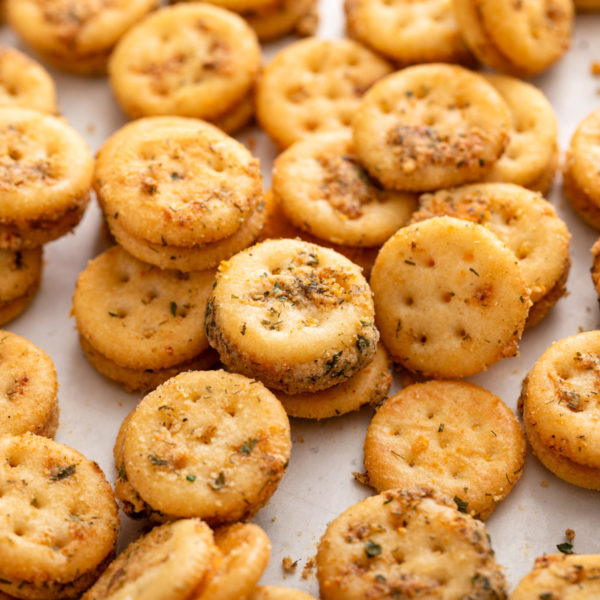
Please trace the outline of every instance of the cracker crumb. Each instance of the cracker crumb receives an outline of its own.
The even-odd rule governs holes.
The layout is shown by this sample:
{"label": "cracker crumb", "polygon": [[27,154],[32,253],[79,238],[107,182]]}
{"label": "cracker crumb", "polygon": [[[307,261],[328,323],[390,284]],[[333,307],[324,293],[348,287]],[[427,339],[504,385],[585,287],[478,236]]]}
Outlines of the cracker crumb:
{"label": "cracker crumb", "polygon": [[90,123],[86,125],[86,132],[90,134],[91,134],[95,133],[96,129],[96,128],[95,124],[91,123]]}
{"label": "cracker crumb", "polygon": [[540,483],[541,487],[545,487],[544,488],[548,487],[548,481],[544,480],[543,479]]}
{"label": "cracker crumb", "polygon": [[288,556],[287,556],[282,559],[282,567],[285,572],[288,573],[294,572],[298,564],[298,560],[294,561]]}
{"label": "cracker crumb", "polygon": [[353,472],[352,474],[355,480],[359,483],[367,486],[369,485],[369,481],[368,474],[366,473]]}
{"label": "cracker crumb", "polygon": [[302,572],[302,578],[306,580],[307,579],[313,575],[315,567],[315,559],[313,558],[308,558]]}
{"label": "cracker crumb", "polygon": [[256,148],[257,144],[257,141],[255,137],[251,136],[246,141],[248,149],[252,152],[254,152]]}
{"label": "cracker crumb", "polygon": [[573,541],[575,537],[575,531],[569,528],[565,530],[565,535],[566,539],[570,542],[574,542]]}
{"label": "cracker crumb", "polygon": [[590,69],[593,76],[600,76],[600,62],[598,61],[592,61],[591,65],[591,69]]}
{"label": "cracker crumb", "polygon": [[299,435],[297,439],[298,443],[304,443],[305,440],[304,440],[303,436]]}

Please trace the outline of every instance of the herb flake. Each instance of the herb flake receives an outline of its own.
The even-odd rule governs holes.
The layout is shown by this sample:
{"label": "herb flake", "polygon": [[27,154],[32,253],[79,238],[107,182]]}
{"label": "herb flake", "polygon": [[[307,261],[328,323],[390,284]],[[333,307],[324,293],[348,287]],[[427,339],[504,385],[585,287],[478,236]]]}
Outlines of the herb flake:
{"label": "herb flake", "polygon": [[465,501],[460,498],[461,497],[455,496],[453,500],[457,506],[458,511],[462,513],[467,513],[468,502]]}
{"label": "herb flake", "polygon": [[365,544],[365,552],[368,558],[374,558],[382,553],[382,546],[376,543],[369,539]]}
{"label": "herb flake", "polygon": [[72,464],[60,470],[49,478],[53,481],[57,481],[65,479],[71,476],[75,473],[76,469],[76,465]]}

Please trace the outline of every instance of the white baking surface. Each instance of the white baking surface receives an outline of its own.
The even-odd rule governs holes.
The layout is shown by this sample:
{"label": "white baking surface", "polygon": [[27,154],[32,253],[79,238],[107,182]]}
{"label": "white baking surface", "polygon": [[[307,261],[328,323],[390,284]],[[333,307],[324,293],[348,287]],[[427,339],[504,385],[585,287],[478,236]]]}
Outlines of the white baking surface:
{"label": "white baking surface", "polygon": [[[99,374],[87,362],[80,349],[73,319],[69,316],[72,294],[78,273],[85,268],[87,261],[107,247],[100,228],[100,212],[93,203],[74,234],[47,245],[42,288],[27,312],[4,328],[26,337],[52,355],[59,376],[60,424],[56,438],[98,462],[113,484],[115,477],[112,448],[120,423],[141,397],[127,393]],[[355,414],[319,423],[292,419],[293,448],[289,468],[271,502],[255,519],[268,533],[273,546],[270,564],[262,583],[291,586],[319,595],[313,570],[302,578],[303,567],[315,554],[318,541],[328,523],[348,507],[372,492],[354,481],[352,473],[362,471],[362,444],[372,410],[367,408]],[[528,455],[522,480],[487,522],[499,562],[505,566],[511,589],[532,566],[536,555],[556,552],[556,544],[563,542],[566,527],[576,531],[574,550],[579,553],[600,553],[600,517],[598,493],[577,488],[560,481],[539,464],[536,459]],[[563,198],[559,178],[549,198],[571,230],[573,264],[568,282],[569,293],[540,325],[524,334],[518,357],[502,361],[471,380],[499,395],[515,411],[522,379],[545,349],[554,341],[583,330],[600,328],[598,303],[590,278],[591,256],[589,250],[599,234],[580,221]],[[593,77],[590,68],[593,60],[600,61],[600,14],[578,15],[572,49],[553,69],[532,81],[546,92],[557,113],[560,127],[560,145],[563,153],[577,124],[600,103],[600,77]],[[67,75],[51,69],[58,87],[60,106],[66,118],[86,139],[94,152],[112,132],[126,122],[104,79],[88,79]],[[322,23],[318,34],[325,38],[343,36],[342,0],[321,0]],[[258,129],[247,131],[241,139],[254,138],[267,184],[275,148]],[[130,541],[143,525],[123,516],[120,547]],[[25,49],[5,25],[0,32],[0,42]],[[299,560],[295,573],[285,575],[281,565],[283,557]],[[282,43],[267,45],[264,52],[269,58]]]}

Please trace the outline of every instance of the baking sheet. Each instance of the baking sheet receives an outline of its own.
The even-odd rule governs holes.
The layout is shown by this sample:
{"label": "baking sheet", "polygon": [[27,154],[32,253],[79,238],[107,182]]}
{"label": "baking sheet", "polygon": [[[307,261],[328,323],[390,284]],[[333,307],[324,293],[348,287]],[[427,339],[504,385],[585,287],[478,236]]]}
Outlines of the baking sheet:
{"label": "baking sheet", "polygon": [[[27,312],[4,328],[24,336],[51,354],[59,376],[60,425],[55,439],[77,449],[100,464],[112,484],[115,479],[112,449],[120,423],[141,397],[127,393],[97,373],[84,357],[80,349],[73,319],[69,315],[76,278],[89,260],[107,247],[97,206],[93,203],[75,233],[46,246],[43,286]],[[292,419],[293,448],[289,468],[271,502],[254,520],[266,530],[273,545],[271,562],[261,582],[290,586],[318,595],[314,570],[309,567],[319,539],[329,522],[345,509],[373,492],[354,481],[353,472],[362,470],[362,444],[372,411],[368,407],[357,413],[319,423]],[[561,482],[528,455],[522,480],[487,522],[499,562],[505,566],[511,588],[532,567],[535,556],[556,552],[556,544],[563,542],[566,527],[575,530],[574,550],[579,553],[600,553],[598,494]],[[542,323],[524,335],[518,357],[502,361],[483,374],[469,379],[497,394],[515,411],[522,378],[552,341],[583,331],[600,328],[600,311],[589,273],[592,260],[589,250],[599,234],[578,219],[563,198],[559,178],[549,198],[573,234],[571,249],[573,264],[568,282],[569,297],[562,299]],[[543,89],[557,112],[560,130],[560,146],[563,153],[578,122],[600,104],[600,78],[591,75],[592,60],[600,61],[600,14],[578,15],[572,49],[556,67],[531,81]],[[94,152],[126,120],[112,97],[106,80],[74,77],[50,69],[58,87],[60,106],[69,123],[83,135]],[[343,35],[342,0],[321,0],[322,21],[318,35],[331,38]],[[251,129],[240,138],[251,143],[261,162],[266,188],[275,148],[259,129]],[[123,517],[119,545],[130,542],[143,525]],[[0,42],[24,49],[6,25],[0,32]],[[281,567],[284,556],[299,562],[295,572],[286,574]],[[287,41],[265,46],[266,58],[270,56]]]}

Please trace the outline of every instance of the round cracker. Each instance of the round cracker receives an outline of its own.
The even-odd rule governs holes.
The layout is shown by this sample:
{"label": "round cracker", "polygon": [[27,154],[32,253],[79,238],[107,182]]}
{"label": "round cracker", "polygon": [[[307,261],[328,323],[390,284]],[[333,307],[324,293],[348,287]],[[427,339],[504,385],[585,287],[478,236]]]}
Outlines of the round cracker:
{"label": "round cracker", "polygon": [[237,600],[241,598],[247,598],[255,588],[269,562],[271,545],[266,533],[257,525],[237,523],[215,531],[215,542],[223,556],[222,560],[217,569],[200,594],[194,600]]}
{"label": "round cracker", "polygon": [[25,310],[33,299],[41,284],[43,248],[42,246],[28,250],[14,251],[0,249],[0,326],[14,319]]}
{"label": "round cracker", "polygon": [[412,215],[411,224],[436,216],[449,216],[464,219],[484,226],[496,235],[515,254],[534,306],[539,302],[543,302],[543,312],[536,309],[535,316],[537,323],[553,305],[548,299],[556,301],[566,293],[565,283],[570,267],[569,242],[571,236],[564,221],[557,214],[554,208],[539,194],[513,184],[483,183],[464,186],[421,196],[419,210]]}
{"label": "round cracker", "polygon": [[449,496],[460,499],[466,511],[476,518],[487,519],[496,506],[512,489],[521,476],[525,457],[525,438],[519,422],[512,412],[500,399],[481,387],[463,381],[431,381],[425,383],[412,385],[386,400],[378,409],[369,426],[364,444],[365,464],[369,484],[379,491],[394,488],[434,485]]}
{"label": "round cracker", "polygon": [[600,555],[568,555],[560,554],[546,555],[536,558],[533,570],[524,576],[511,594],[511,600],[551,599],[580,600],[592,600],[600,596]]}
{"label": "round cracker", "polygon": [[344,128],[348,131],[363,93],[380,78],[392,71],[391,66],[377,55],[356,42],[344,39],[330,40],[312,38],[291,44],[278,53],[264,69],[258,80],[256,91],[256,106],[258,122],[281,149],[311,134]]}
{"label": "round cracker", "polygon": [[56,371],[49,355],[26,339],[8,331],[0,331],[0,435],[17,435],[28,432],[53,438],[58,424],[58,402],[57,398],[58,384]]}
{"label": "round cracker", "polygon": [[488,172],[504,150],[510,125],[510,114],[507,106],[495,89],[478,74],[455,65],[433,64],[409,67],[383,79],[367,92],[356,114],[353,125],[355,147],[359,158],[371,175],[386,187],[399,190],[428,191],[478,180]]}
{"label": "round cracker", "polygon": [[88,460],[78,452],[54,441],[28,433],[18,436],[5,436],[0,438],[0,485],[2,489],[0,500],[0,590],[11,595],[39,600],[78,597],[98,576],[98,570],[105,567],[104,562],[111,559],[116,542],[119,523],[117,509],[111,489],[98,465]]}
{"label": "round cracker", "polygon": [[453,11],[452,4],[444,0],[423,0],[416,2],[405,0],[390,2],[383,0],[345,0],[344,5],[349,35],[365,44],[400,65],[430,62],[446,62],[473,63],[473,58],[464,41]]}
{"label": "round cracker", "polygon": [[268,386],[291,394],[325,389],[350,377],[373,360],[379,335],[374,323],[374,311],[371,291],[359,268],[341,255],[326,248],[298,240],[267,240],[248,249],[221,263],[214,288],[207,307],[206,325],[209,342],[219,353],[221,360],[233,370],[259,379]]}
{"label": "round cracker", "polygon": [[374,358],[369,364],[347,380],[324,390],[318,392],[289,395],[278,391],[274,392],[283,405],[289,416],[294,417],[312,419],[323,419],[342,415],[352,411],[358,410],[365,404],[377,405],[385,399],[392,383],[392,378],[390,374],[391,360],[383,345],[378,343]]}
{"label": "round cracker", "polygon": [[106,142],[99,152],[96,167],[94,185],[111,230],[118,221],[118,227],[134,239],[160,247],[171,246],[189,248],[223,240],[237,232],[262,199],[262,186],[258,163],[244,146],[215,127],[203,121],[179,117],[149,117],[129,124],[119,130]]}
{"label": "round cracker", "polygon": [[[180,373],[144,398],[123,426],[123,432],[114,448],[118,473],[150,508],[151,518],[160,519],[196,516],[214,525],[248,519],[264,506],[275,491],[287,465],[291,444],[288,418],[279,401],[259,382],[221,371],[211,372],[197,372]],[[116,497],[122,497],[117,486]]]}
{"label": "round cracker", "polygon": [[515,355],[530,305],[528,290],[514,254],[491,232],[479,225],[448,217],[435,217],[399,230],[380,250],[370,279],[375,298],[377,321],[382,340],[396,362],[421,376],[439,378],[461,378],[483,371],[502,358]]}
{"label": "round cracker", "polygon": [[527,376],[527,381],[522,398],[524,419],[534,428],[541,443],[551,451],[577,463],[600,470],[600,435],[597,428],[600,417],[600,407],[597,401],[600,378],[600,331],[588,331],[568,337],[553,343],[538,360]]}
{"label": "round cracker", "polygon": [[600,107],[585,117],[578,126],[571,139],[570,145],[563,168],[563,188],[565,196],[572,206],[585,221],[596,229],[600,229]]}
{"label": "round cracker", "polygon": [[7,0],[6,5],[7,17],[11,25],[27,44],[42,56],[44,60],[61,69],[84,75],[99,75],[105,73],[107,60],[117,42],[129,28],[158,6],[157,0],[110,0],[112,1],[79,0],[75,3],[53,0],[42,2],[35,0]]}
{"label": "round cracker", "polygon": [[18,107],[0,108],[0,180],[2,184],[2,193],[0,197],[0,247],[13,250],[35,247],[64,235],[78,223],[88,202],[92,176],[93,158],[83,138],[61,119],[32,110]]}
{"label": "round cracker", "polygon": [[40,65],[25,54],[11,47],[0,47],[0,106],[18,106],[56,115],[59,111],[57,101],[55,85],[49,73]]}
{"label": "round cracker", "polygon": [[132,598],[143,600],[159,600],[165,598],[172,600],[188,600],[198,588],[202,588],[210,577],[219,558],[219,552],[214,544],[213,534],[208,525],[197,519],[182,519],[177,521],[158,526],[142,537],[128,545],[118,557],[113,561],[94,585],[83,595],[82,600],[126,600]]}
{"label": "round cracker", "polygon": [[294,144],[275,159],[272,182],[273,191],[290,223],[318,238],[336,244],[363,247],[380,246],[400,228],[405,225],[416,206],[416,197],[411,194],[385,190],[366,173],[356,157],[350,132],[342,131],[311,136]]}
{"label": "round cracker", "polygon": [[372,597],[417,597],[427,600],[439,599],[456,600],[469,597],[487,600],[506,598],[506,583],[501,569],[494,559],[488,536],[483,523],[457,511],[456,506],[449,497],[425,488],[414,488],[410,490],[390,490],[357,503],[331,522],[321,540],[317,556],[317,574],[322,600],[356,600]]}
{"label": "round cracker", "polygon": [[538,73],[549,67],[559,59],[570,46],[573,24],[573,3],[569,0],[532,0],[526,3],[516,2],[509,0],[455,0],[454,5],[457,18],[467,44],[478,59],[484,64],[496,70],[520,77],[527,77]]}
{"label": "round cracker", "polygon": [[119,103],[130,118],[157,115],[178,115],[212,120],[224,115],[236,106],[253,85],[260,66],[261,52],[255,33],[242,18],[230,11],[207,3],[194,2],[161,8],[128,32],[121,40],[111,56],[108,69],[111,86]]}
{"label": "round cracker", "polygon": [[86,269],[79,275],[73,297],[73,311],[80,334],[92,348],[116,365],[134,370],[163,369],[192,360],[209,348],[203,322],[203,318],[215,275],[213,270],[185,273],[163,270],[137,260],[119,246],[114,246],[88,263]]}
{"label": "round cracker", "polygon": [[557,165],[558,145],[558,126],[555,114],[551,104],[542,92],[530,84],[515,78],[499,75],[484,74],[485,79],[500,93],[510,110],[511,122],[508,145],[498,160],[483,180],[493,182],[511,182],[538,191],[545,195],[549,191]]}

